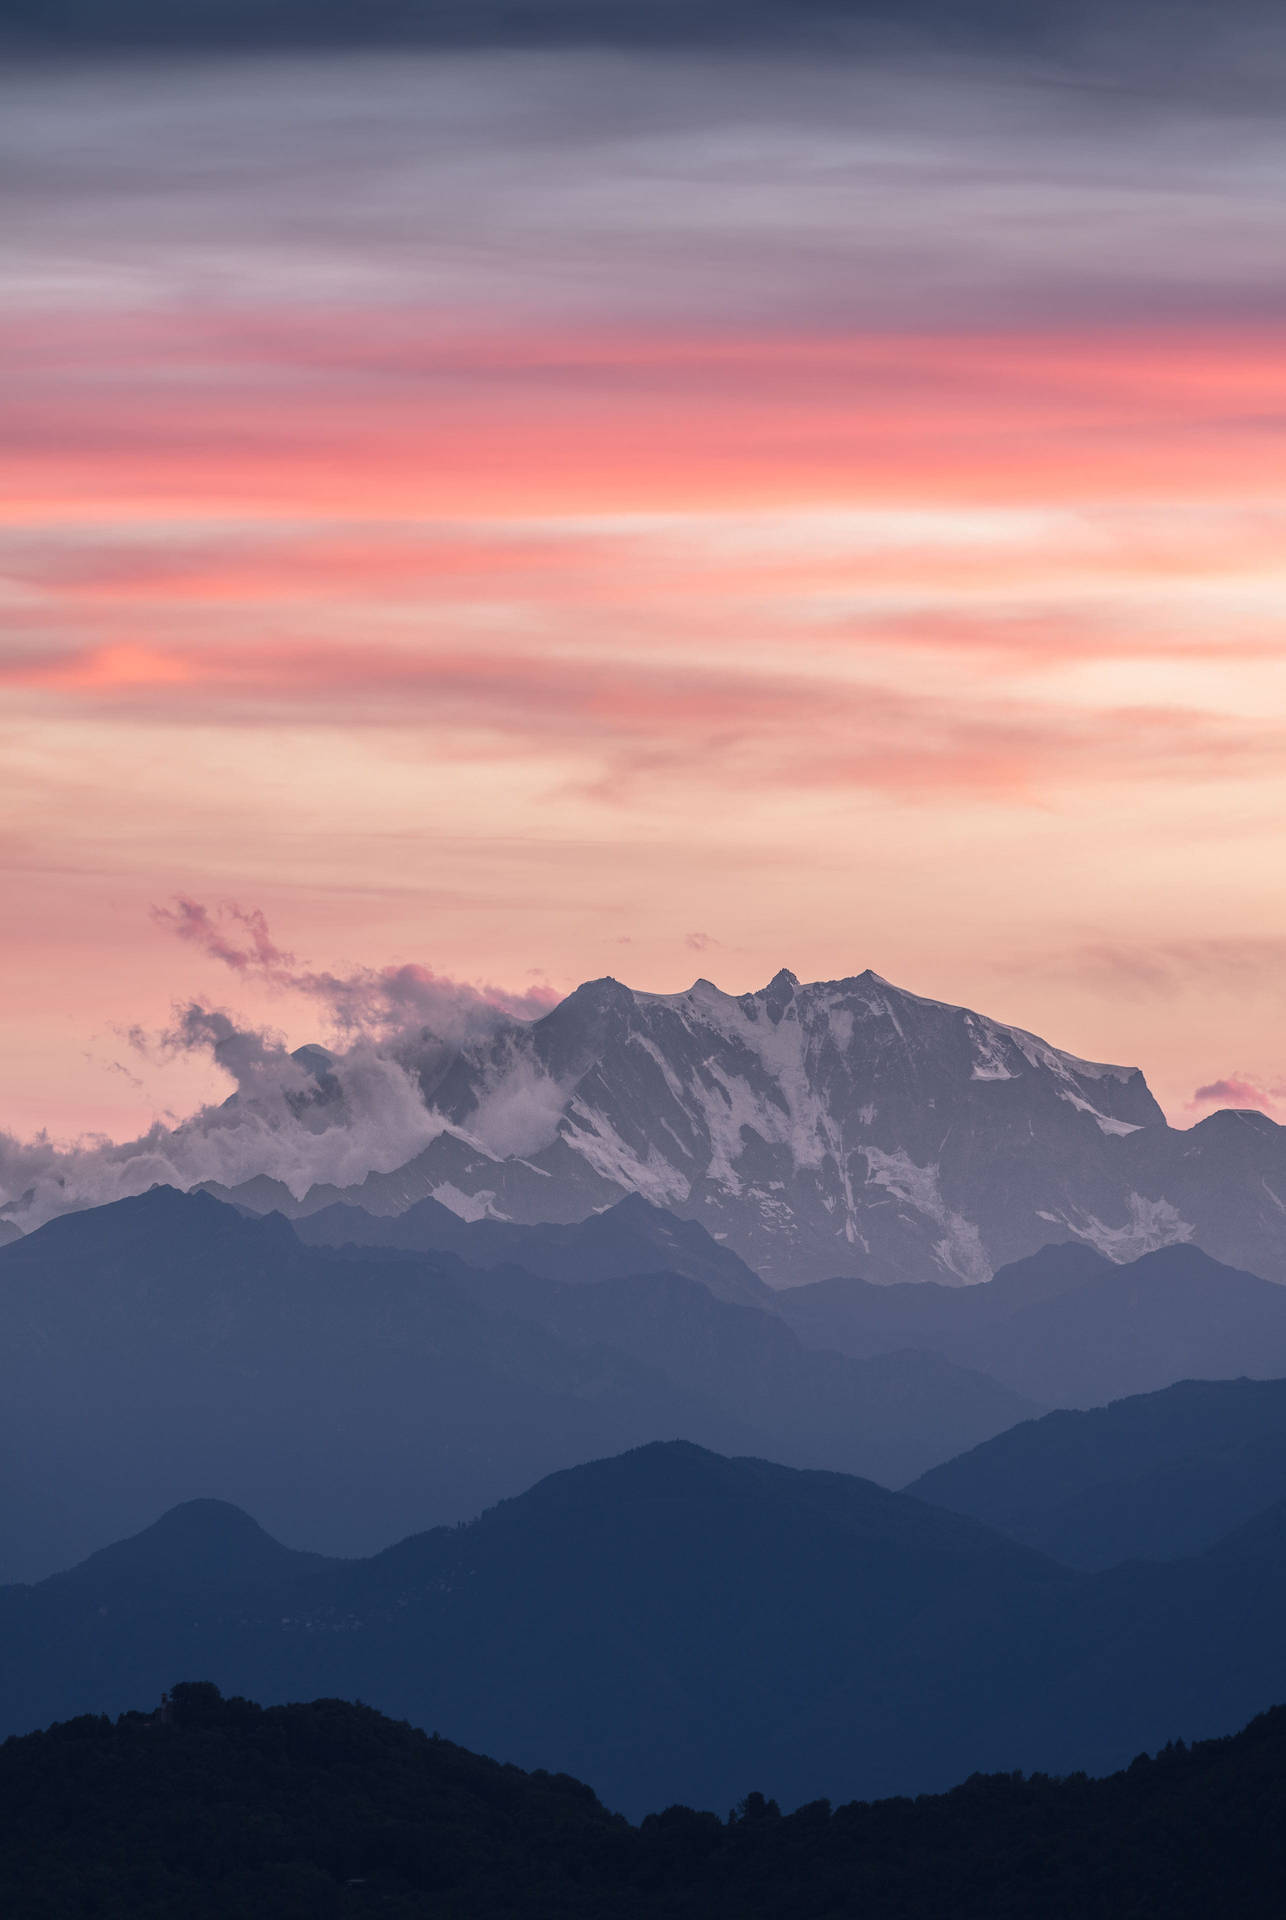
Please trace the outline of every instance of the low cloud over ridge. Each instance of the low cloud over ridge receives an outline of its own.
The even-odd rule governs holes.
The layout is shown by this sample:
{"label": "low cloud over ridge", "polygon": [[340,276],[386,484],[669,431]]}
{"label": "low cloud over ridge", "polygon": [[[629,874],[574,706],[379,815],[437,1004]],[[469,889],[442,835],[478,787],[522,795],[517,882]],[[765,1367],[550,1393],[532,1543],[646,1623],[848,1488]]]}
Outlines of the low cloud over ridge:
{"label": "low cloud over ridge", "polygon": [[[144,1135],[123,1144],[95,1138],[66,1146],[42,1135],[26,1142],[0,1132],[0,1202],[6,1215],[28,1229],[69,1208],[100,1204],[167,1183],[186,1189],[209,1179],[232,1185],[264,1173],[300,1195],[316,1182],[344,1185],[403,1164],[445,1129],[424,1096],[462,1045],[541,1016],[561,997],[543,985],[521,992],[453,980],[419,964],[357,969],[346,975],[309,970],[275,942],[262,911],[228,902],[214,908],[184,896],[153,912],[157,923],[241,977],[309,997],[319,1008],[331,1046],[290,1050],[281,1034],[244,1025],[227,1010],[193,1001],[175,1008],[172,1023],[159,1035],[133,1029],[127,1037],[135,1051],[153,1059],[183,1053],[203,1054],[234,1083],[230,1096],[172,1125],[157,1121]],[[511,1118],[502,1115],[500,1151],[510,1151]]]}

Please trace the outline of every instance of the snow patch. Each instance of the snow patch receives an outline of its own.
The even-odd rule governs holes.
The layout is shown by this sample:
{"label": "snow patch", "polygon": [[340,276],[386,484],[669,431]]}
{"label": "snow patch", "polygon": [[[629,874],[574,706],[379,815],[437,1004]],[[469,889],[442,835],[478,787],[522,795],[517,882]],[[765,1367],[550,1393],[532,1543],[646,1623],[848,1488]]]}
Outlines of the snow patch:
{"label": "snow patch", "polygon": [[568,1107],[561,1134],[565,1140],[603,1179],[640,1194],[658,1206],[671,1207],[686,1201],[691,1191],[691,1180],[662,1156],[655,1146],[649,1146],[646,1156],[639,1156],[603,1115],[574,1098]]}
{"label": "snow patch", "polygon": [[703,1074],[694,1075],[676,1096],[704,1126],[711,1143],[710,1177],[738,1193],[741,1186],[734,1166],[744,1150],[743,1127],[772,1145],[788,1147],[796,1168],[819,1168],[831,1154],[839,1161],[843,1143],[815,1078],[816,1037],[796,1018],[783,1017],[777,1024],[753,1020],[739,1001],[713,992],[703,995],[699,1006],[672,1003],[688,1031],[700,1042],[711,1030],[756,1062],[765,1085],[756,1088],[749,1079],[706,1057]]}
{"label": "snow patch", "polygon": [[973,1061],[970,1078],[975,1081],[1007,1081],[1019,1077],[1005,1058],[1006,1037],[1003,1031],[971,1014],[966,1012],[965,1023],[973,1051]]}
{"label": "snow patch", "polygon": [[629,1044],[638,1048],[649,1056],[658,1067],[669,1091],[676,1101],[683,1105],[687,1096],[683,1083],[662,1051],[647,1035],[635,1030],[629,1034]]}
{"label": "snow patch", "polygon": [[864,1003],[869,1013],[878,1018],[888,1019],[900,1038],[905,1039],[904,1031],[890,1000],[879,996],[865,1000]]}
{"label": "snow patch", "polygon": [[445,1182],[432,1189],[431,1197],[465,1221],[472,1222],[492,1215],[495,1196],[494,1190],[483,1190],[469,1195],[452,1183]]}
{"label": "snow patch", "polygon": [[1016,1027],[998,1029],[1008,1036],[1031,1065],[1053,1073],[1058,1079],[1113,1079],[1125,1084],[1137,1069],[1112,1064],[1091,1062],[1053,1048],[1037,1036]]}
{"label": "snow patch", "polygon": [[838,1046],[843,1050],[851,1044],[854,1030],[854,1017],[850,1010],[839,1008],[832,1008],[829,1017],[830,1030]]}
{"label": "snow patch", "polygon": [[1141,1130],[1138,1125],[1124,1122],[1102,1114],[1086,1100],[1067,1089],[1059,1087],[1057,1096],[1077,1109],[1090,1115],[1105,1134],[1120,1136],[1125,1135]]}
{"label": "snow patch", "polygon": [[1193,1241],[1196,1229],[1194,1225],[1183,1220],[1177,1209],[1166,1199],[1150,1199],[1135,1192],[1128,1195],[1129,1220],[1122,1226],[1110,1226],[1092,1215],[1085,1216],[1081,1223],[1065,1218],[1065,1224],[1078,1236],[1114,1262],[1127,1263],[1165,1246]]}
{"label": "snow patch", "polygon": [[949,1208],[942,1197],[937,1163],[919,1166],[902,1149],[889,1154],[870,1146],[864,1150],[871,1184],[881,1187],[932,1224],[945,1229],[943,1237],[934,1244],[934,1254],[942,1267],[968,1285],[990,1280],[993,1269],[983,1247],[977,1226]]}

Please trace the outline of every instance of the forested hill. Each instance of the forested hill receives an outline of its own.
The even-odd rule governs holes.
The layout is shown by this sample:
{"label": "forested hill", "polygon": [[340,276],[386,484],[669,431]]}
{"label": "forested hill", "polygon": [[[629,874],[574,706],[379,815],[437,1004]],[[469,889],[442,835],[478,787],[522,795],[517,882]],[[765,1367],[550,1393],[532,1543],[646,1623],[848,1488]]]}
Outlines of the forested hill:
{"label": "forested hill", "polygon": [[177,1687],[167,1714],[77,1719],[0,1746],[0,1911],[37,1920],[329,1920],[376,1913],[384,1920],[799,1920],[936,1920],[949,1911],[955,1920],[1125,1920],[1144,1915],[1276,1917],[1286,1903],[1286,1708],[1273,1709],[1231,1738],[1167,1750],[1105,1780],[976,1776],[947,1795],[829,1807],[824,1801],[784,1816],[754,1793],[727,1818],[675,1808],[632,1827],[570,1777],[504,1767],[358,1705],[329,1700],[265,1710],[200,1683]]}

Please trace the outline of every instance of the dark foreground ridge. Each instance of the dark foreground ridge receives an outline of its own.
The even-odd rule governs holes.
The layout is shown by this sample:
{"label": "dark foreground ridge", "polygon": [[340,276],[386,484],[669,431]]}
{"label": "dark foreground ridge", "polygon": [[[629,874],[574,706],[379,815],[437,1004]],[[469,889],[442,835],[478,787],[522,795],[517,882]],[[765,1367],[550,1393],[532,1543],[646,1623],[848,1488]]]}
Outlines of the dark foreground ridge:
{"label": "dark foreground ridge", "polygon": [[325,1696],[365,1701],[422,1729],[446,1728],[471,1748],[525,1767],[551,1767],[589,1781],[609,1804],[636,1819],[673,1799],[724,1810],[754,1785],[784,1805],[944,1791],[974,1770],[1111,1773],[1154,1742],[1231,1734],[1267,1702],[1286,1700],[1286,1500],[1275,1503],[1195,1557],[1079,1574],[972,1520],[849,1476],[796,1470],[671,1441],[551,1476],[467,1526],[414,1535],[367,1561],[320,1562],[274,1543],[244,1513],[214,1500],[177,1508],[143,1533],[38,1586],[0,1588],[0,1733],[23,1734],[85,1710],[112,1714],[158,1696],[176,1673],[199,1673],[230,1693],[274,1703]]}
{"label": "dark foreground ridge", "polygon": [[0,1747],[0,1907],[27,1920],[129,1916],[129,1920],[305,1920],[376,1913],[390,1920],[612,1920],[796,1920],[930,1920],[1018,1920],[1125,1920],[1128,1915],[1276,1917],[1286,1895],[1286,1708],[1276,1707],[1230,1738],[1166,1750],[1106,1779],[977,1775],[947,1795],[830,1807],[823,1801],[786,1815],[753,1792],[728,1818],[676,1807],[632,1827],[572,1777],[503,1766],[357,1705],[331,1700],[265,1709],[201,1683],[178,1686],[162,1714],[75,1719]]}

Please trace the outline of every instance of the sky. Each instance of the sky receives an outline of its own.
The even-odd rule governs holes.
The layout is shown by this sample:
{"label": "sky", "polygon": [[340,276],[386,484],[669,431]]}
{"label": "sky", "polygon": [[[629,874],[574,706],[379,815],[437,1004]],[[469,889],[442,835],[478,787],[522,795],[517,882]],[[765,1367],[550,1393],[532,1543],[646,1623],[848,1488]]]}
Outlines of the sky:
{"label": "sky", "polygon": [[[0,1127],[16,1137],[128,1136],[229,1089],[207,1030],[183,1043],[173,1008],[220,1007],[295,1044],[333,1032],[336,1004],[299,983],[407,968],[530,1012],[602,973],[653,991],[878,971],[910,990],[978,1007],[1086,1056],[1141,1065],[1175,1125],[1230,1103],[1286,1114],[1282,857],[1286,772],[1286,128],[1281,45],[1249,9],[1140,15],[1127,43],[1083,14],[956,9],[952,32],[894,33],[877,9],[818,5],[809,31],[728,32],[729,9],[603,9],[592,37],[574,7],[519,9],[521,31],[491,31],[495,11],[419,10],[413,33],[301,33],[282,9],[272,46],[233,7],[175,45],[145,5],[95,10],[65,5],[58,44],[13,44],[0,69],[5,247],[0,269],[0,837]],[[229,966],[177,900],[235,929],[255,915],[292,966]]]}

